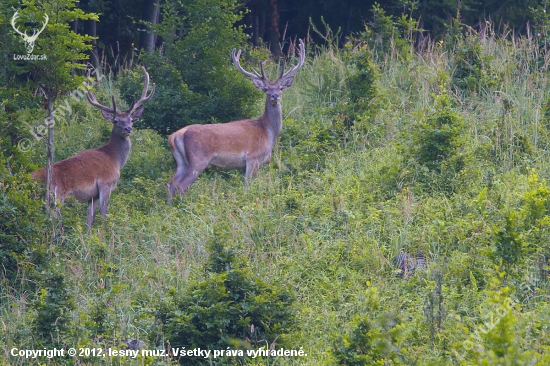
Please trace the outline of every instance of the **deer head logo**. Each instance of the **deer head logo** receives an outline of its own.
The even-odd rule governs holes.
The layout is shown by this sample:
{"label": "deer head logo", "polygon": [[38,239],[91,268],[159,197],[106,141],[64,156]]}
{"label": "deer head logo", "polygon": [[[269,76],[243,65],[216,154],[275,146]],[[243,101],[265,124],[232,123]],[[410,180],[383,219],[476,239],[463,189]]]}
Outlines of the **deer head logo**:
{"label": "deer head logo", "polygon": [[11,20],[11,24],[14,30],[23,37],[23,39],[26,44],[27,53],[29,54],[33,51],[36,40],[38,36],[45,28],[49,20],[48,14],[44,14],[44,18],[45,20],[41,30],[33,29],[33,34],[30,36],[27,35],[26,31],[24,32],[19,31],[18,27],[16,26],[16,22],[19,17],[17,10]]}

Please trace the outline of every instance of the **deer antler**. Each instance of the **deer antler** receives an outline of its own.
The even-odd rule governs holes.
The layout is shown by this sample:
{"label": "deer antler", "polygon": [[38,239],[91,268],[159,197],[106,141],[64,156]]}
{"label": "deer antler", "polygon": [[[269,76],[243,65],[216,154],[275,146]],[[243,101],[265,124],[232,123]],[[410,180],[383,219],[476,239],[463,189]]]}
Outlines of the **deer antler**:
{"label": "deer antler", "polygon": [[[246,76],[253,78],[258,78],[263,80],[267,80],[263,67],[263,63],[260,63],[260,68],[261,76],[253,67],[252,69],[253,73],[247,71],[242,68],[239,61],[241,53],[241,49],[237,52],[234,48],[231,55],[233,63],[240,72]],[[287,72],[284,72],[285,66],[284,59],[283,62],[281,72],[279,77],[277,80],[285,79],[291,77],[303,66],[305,59],[305,49],[303,41],[300,38],[299,42],[300,52],[300,59],[297,65],[292,68]]]}
{"label": "deer antler", "polygon": [[96,99],[92,92],[88,91],[86,95],[88,100],[92,105],[101,109],[102,110],[111,114],[113,114],[115,113],[115,109],[100,104]]}
{"label": "deer antler", "polygon": [[155,83],[153,83],[152,89],[150,94],[147,96],[148,87],[149,85],[149,75],[144,66],[142,66],[143,71],[145,75],[144,87],[140,99],[136,102],[134,104],[133,102],[131,108],[127,111],[130,112],[137,109],[138,108],[144,103],[151,99],[155,92]]}
{"label": "deer antler", "polygon": [[[147,93],[149,84],[149,75],[143,65],[142,68],[145,74],[145,79],[144,86],[141,97],[136,103],[135,96],[131,105],[126,111],[126,113],[130,113],[140,107],[144,103],[151,99],[155,91],[155,83],[154,83],[150,94],[147,97]],[[103,105],[98,102],[92,92],[88,91],[86,94],[89,102],[94,106],[99,108],[104,111],[112,114],[116,114],[116,105],[115,100],[112,96],[113,108],[108,107]],[[90,71],[87,72],[87,78],[91,77],[90,76]]]}
{"label": "deer antler", "polygon": [[126,113],[130,113],[134,108],[136,101],[136,99],[134,95],[133,98],[132,102],[130,106],[125,112]]}
{"label": "deer antler", "polygon": [[258,74],[257,70],[252,69],[254,73],[251,73],[243,69],[239,61],[241,53],[240,49],[237,53],[236,49],[233,49],[232,52],[231,56],[233,63],[238,70],[243,74],[246,76],[253,78],[257,78],[264,79],[265,77],[263,70],[263,67],[261,63],[260,64],[262,75]]}
{"label": "deer antler", "polygon": [[300,59],[297,65],[296,65],[288,71],[289,72],[284,73],[284,61],[281,73],[279,79],[284,79],[288,78],[292,76],[303,66],[305,59],[305,47],[303,42],[300,38],[299,42],[300,52]]}
{"label": "deer antler", "polygon": [[[88,91],[86,94],[89,103],[96,107],[97,107],[104,111],[113,114],[117,113],[116,112],[116,106],[114,103],[114,95],[113,98],[113,102],[114,108],[107,107],[103,105],[102,105],[98,102],[97,101],[95,97],[91,91]],[[88,70],[86,78],[90,80],[90,70]],[[84,83],[87,87],[91,86],[85,82]]]}

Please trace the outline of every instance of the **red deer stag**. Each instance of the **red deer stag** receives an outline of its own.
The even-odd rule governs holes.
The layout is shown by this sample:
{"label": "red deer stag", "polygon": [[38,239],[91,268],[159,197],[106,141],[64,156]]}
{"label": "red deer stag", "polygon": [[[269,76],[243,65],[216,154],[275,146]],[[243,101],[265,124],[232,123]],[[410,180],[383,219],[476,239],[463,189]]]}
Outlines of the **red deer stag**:
{"label": "red deer stag", "polygon": [[305,49],[302,40],[299,40],[300,55],[298,64],[285,73],[283,65],[279,78],[272,83],[265,75],[262,62],[260,65],[261,75],[255,70],[251,73],[244,70],[239,63],[241,51],[232,50],[232,61],[236,68],[243,74],[251,79],[256,88],[266,93],[265,112],[259,119],[244,119],[221,124],[199,125],[190,125],[183,128],[169,136],[168,140],[176,165],[176,171],[168,186],[168,200],[172,198],[176,190],[181,194],[185,194],[190,186],[206,168],[214,168],[223,170],[244,169],[245,179],[249,179],[260,166],[270,160],[273,146],[282,129],[282,108],[281,101],[282,91],[292,85],[295,73],[303,66],[305,58]]}
{"label": "red deer stag", "polygon": [[[155,84],[153,84],[151,92],[147,97],[149,82],[149,75],[143,66],[145,77],[144,86],[140,100],[135,102],[125,111],[117,111],[114,95],[112,98],[113,108],[104,106],[97,102],[94,95],[88,91],[87,96],[89,102],[94,106],[100,108],[103,117],[113,123],[110,139],[105,145],[96,149],[85,150],[72,157],[55,163],[52,168],[52,187],[56,202],[63,203],[67,196],[73,196],[80,202],[88,202],[87,225],[89,231],[94,221],[96,208],[99,202],[101,215],[105,218],[107,211],[109,198],[120,177],[120,170],[127,161],[131,146],[129,135],[131,134],[134,120],[140,118],[144,110],[143,104],[151,99],[155,91]],[[46,167],[31,174],[34,179],[46,183]]]}

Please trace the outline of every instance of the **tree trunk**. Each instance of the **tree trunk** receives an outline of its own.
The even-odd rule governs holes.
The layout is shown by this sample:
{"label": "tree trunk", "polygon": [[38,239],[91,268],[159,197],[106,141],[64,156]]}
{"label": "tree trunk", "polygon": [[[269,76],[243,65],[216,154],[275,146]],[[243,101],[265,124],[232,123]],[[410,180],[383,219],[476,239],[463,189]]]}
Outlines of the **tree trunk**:
{"label": "tree trunk", "polygon": [[[96,70],[99,68],[99,60],[97,44],[97,40],[95,39],[91,41],[92,46],[92,50],[90,52],[90,62]],[[88,35],[93,37],[97,37],[97,22],[94,20],[85,20],[84,25],[84,33]]]}
{"label": "tree trunk", "polygon": [[259,42],[263,42],[261,40],[265,40],[266,26],[266,12],[264,9],[260,9],[262,10],[259,10],[259,26],[260,26],[259,30]]}
{"label": "tree trunk", "polygon": [[277,0],[269,0],[269,29],[267,33],[267,40],[269,44],[269,49],[277,61],[283,56],[283,52],[281,50],[281,46],[279,43],[281,38],[281,34],[279,31],[279,11],[277,8]]}
{"label": "tree trunk", "polygon": [[345,43],[346,38],[348,37],[351,31],[351,23],[353,15],[353,0],[348,0],[347,13],[344,29],[342,36],[342,41]]}
{"label": "tree trunk", "polygon": [[75,20],[71,22],[70,23],[70,28],[74,33],[78,33],[78,19]]}
{"label": "tree trunk", "polygon": [[48,113],[47,120],[48,133],[47,150],[46,180],[46,197],[45,195],[46,209],[47,213],[52,213],[52,205],[55,205],[54,196],[53,198],[52,181],[53,168],[54,156],[54,125],[55,121],[53,115],[53,107],[54,97],[51,92],[47,92]]}
{"label": "tree trunk", "polygon": [[252,11],[252,42],[254,47],[258,47],[260,44],[260,38],[261,36],[259,32],[260,32],[260,13],[259,15],[260,10],[258,4],[258,0],[257,0],[253,2]]}
{"label": "tree trunk", "polygon": [[269,14],[269,26],[268,30],[267,39],[269,46],[271,52],[277,60],[282,56],[282,52],[280,46],[279,18],[279,16],[277,4],[277,0],[269,0],[270,9]]}
{"label": "tree trunk", "polygon": [[[143,4],[143,8],[142,19],[144,22],[148,22],[151,26],[157,24],[158,22],[160,10],[159,6],[159,0],[145,0]],[[147,30],[142,32],[140,42],[141,46],[144,50],[149,52],[154,50],[156,41],[156,37],[151,28],[147,25]]]}

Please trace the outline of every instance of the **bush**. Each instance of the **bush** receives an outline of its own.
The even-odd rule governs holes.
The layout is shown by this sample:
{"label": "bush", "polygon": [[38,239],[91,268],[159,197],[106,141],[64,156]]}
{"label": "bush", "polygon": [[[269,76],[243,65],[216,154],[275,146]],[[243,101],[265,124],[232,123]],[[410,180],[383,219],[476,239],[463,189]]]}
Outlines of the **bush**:
{"label": "bush", "polygon": [[382,314],[378,313],[380,302],[377,295],[377,287],[372,287],[367,290],[369,309],[367,314],[356,316],[351,325],[351,332],[338,337],[333,344],[332,353],[340,365],[360,366],[361,365],[382,365],[394,364],[402,359],[401,351],[399,345],[403,341],[402,336],[403,325],[399,324],[399,320],[394,316],[390,314]]}
{"label": "bush", "polygon": [[373,62],[371,53],[364,44],[354,48],[351,43],[347,43],[345,47],[346,51],[342,57],[348,66],[346,69],[346,83],[348,95],[348,99],[340,102],[335,106],[334,111],[344,116],[344,122],[347,127],[355,125],[358,120],[370,120],[375,116],[377,109],[375,101],[378,96],[378,87],[377,83],[379,78],[378,70],[375,63]]}
{"label": "bush", "polygon": [[[418,26],[418,21],[412,18],[412,11],[418,6],[413,2],[407,2],[404,6],[400,17],[395,17],[386,13],[379,3],[375,2],[371,10],[373,15],[371,22],[368,23],[365,30],[359,34],[359,40],[367,45],[369,49],[373,51],[373,56],[377,62],[383,62],[386,56],[396,53],[400,56],[408,59],[415,42],[417,33],[423,31]],[[408,7],[410,14],[404,14]]]}
{"label": "bush", "polygon": [[490,64],[493,56],[489,54],[484,54],[483,48],[478,38],[474,36],[468,36],[459,40],[454,50],[454,72],[452,78],[452,84],[463,90],[470,91],[479,91],[483,89],[490,89],[495,88],[499,80],[498,74],[493,69]]}
{"label": "bush", "polygon": [[548,355],[538,353],[538,350],[523,351],[519,342],[517,324],[519,319],[515,314],[519,308],[509,296],[510,288],[501,285],[505,273],[499,273],[497,277],[491,278],[492,289],[486,290],[486,299],[480,307],[481,312],[479,322],[475,326],[471,333],[466,330],[467,338],[462,342],[459,357],[461,365],[539,365],[547,364],[550,359]]}
{"label": "bush", "polygon": [[439,95],[436,95],[434,105],[431,111],[420,116],[420,120],[414,128],[410,145],[406,154],[412,155],[416,161],[412,164],[416,165],[415,171],[419,176],[418,180],[430,187],[435,187],[447,191],[454,187],[452,183],[461,171],[465,169],[468,163],[468,154],[463,152],[464,145],[464,120],[452,107],[450,99],[446,91],[442,90]]}
{"label": "bush", "polygon": [[[41,244],[45,227],[45,222],[42,210],[42,201],[37,188],[28,175],[23,173],[11,175],[6,171],[5,162],[0,154],[0,264],[2,273],[13,285],[18,277],[34,277],[28,272],[33,272],[43,264],[43,254]],[[26,285],[33,283],[25,281]]]}
{"label": "bush", "polygon": [[[229,235],[222,231],[217,233],[208,246],[210,256],[205,267],[207,279],[200,282],[191,282],[186,293],[175,298],[176,309],[166,314],[161,314],[161,318],[165,318],[166,335],[172,347],[180,347],[224,350],[229,347],[243,349],[241,348],[285,346],[286,335],[293,329],[294,320],[293,293],[276,285],[267,283],[251,273],[245,261],[237,259],[235,252],[225,247],[225,243],[230,242]],[[209,360],[202,359],[182,358],[180,364],[210,364]]]}
{"label": "bush", "polygon": [[431,170],[440,171],[443,162],[457,154],[457,150],[462,145],[461,132],[463,132],[464,122],[460,115],[452,109],[451,103],[448,95],[443,89],[442,93],[435,97],[435,102],[434,111],[418,123],[412,137],[414,155],[419,163]]}
{"label": "bush", "polygon": [[[0,113],[0,128],[4,133],[0,138],[0,266],[2,275],[13,285],[18,277],[34,277],[28,272],[33,272],[43,264],[41,246],[46,223],[42,211],[41,193],[28,174],[32,167],[25,154],[20,150],[20,144],[25,143],[34,144],[29,130],[23,125],[21,115],[17,112],[10,112],[20,107],[10,103],[5,108],[5,113]],[[31,285],[33,281],[25,281],[25,286]],[[17,97],[12,100],[17,101]]]}
{"label": "bush", "polygon": [[50,272],[43,274],[45,278],[41,287],[38,297],[33,306],[37,313],[34,323],[34,330],[40,345],[44,347],[57,347],[69,345],[74,340],[69,337],[70,325],[70,313],[74,308],[73,300],[66,287],[63,274]]}

